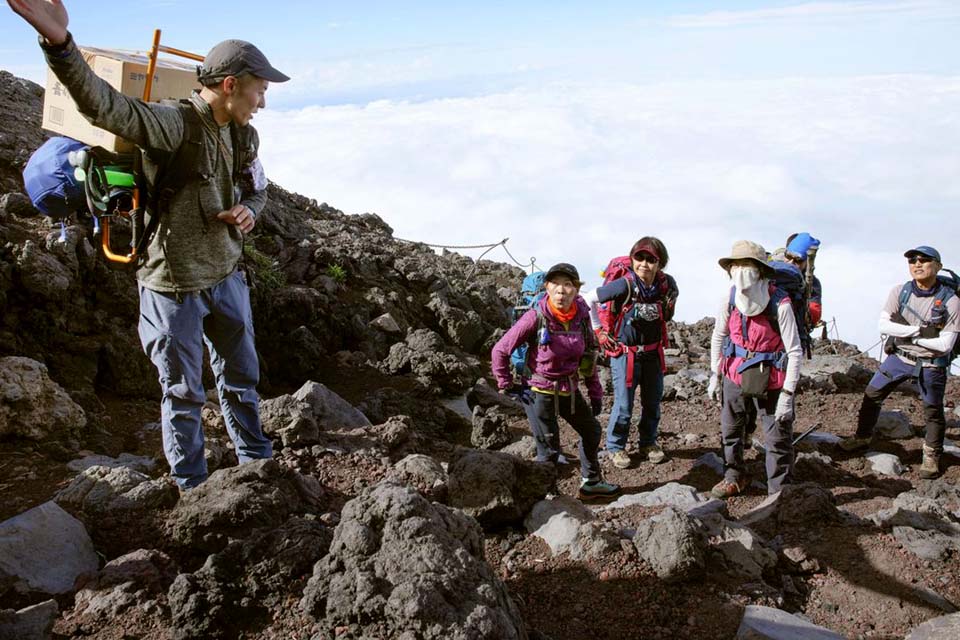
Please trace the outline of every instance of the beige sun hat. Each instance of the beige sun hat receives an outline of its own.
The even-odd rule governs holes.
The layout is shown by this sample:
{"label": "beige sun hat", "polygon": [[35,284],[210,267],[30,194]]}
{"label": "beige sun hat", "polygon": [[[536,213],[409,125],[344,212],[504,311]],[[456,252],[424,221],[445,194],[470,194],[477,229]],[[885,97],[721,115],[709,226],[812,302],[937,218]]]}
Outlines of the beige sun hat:
{"label": "beige sun hat", "polygon": [[750,260],[756,263],[760,271],[761,277],[768,279],[775,277],[775,271],[767,262],[767,254],[764,248],[760,244],[746,240],[738,240],[733,244],[730,256],[719,259],[718,263],[724,270],[729,271],[732,262],[738,260]]}

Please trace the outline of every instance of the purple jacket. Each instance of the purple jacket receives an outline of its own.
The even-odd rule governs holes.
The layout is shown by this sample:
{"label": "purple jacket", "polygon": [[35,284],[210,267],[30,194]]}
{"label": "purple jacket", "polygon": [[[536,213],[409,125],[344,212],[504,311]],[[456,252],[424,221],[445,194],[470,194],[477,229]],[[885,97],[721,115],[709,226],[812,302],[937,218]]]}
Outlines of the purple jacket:
{"label": "purple jacket", "polygon": [[[533,374],[528,382],[531,386],[543,389],[555,389],[561,392],[569,392],[577,387],[579,363],[586,349],[582,324],[586,322],[587,331],[592,339],[588,305],[579,295],[575,301],[577,313],[567,328],[555,318],[549,308],[546,296],[540,300],[537,307],[546,320],[546,327],[551,339],[547,345],[535,344],[535,358],[531,362]],[[513,382],[510,367],[510,354],[519,346],[536,334],[538,326],[537,309],[531,309],[523,315],[509,331],[497,342],[491,353],[492,371],[499,388],[506,388]],[[603,392],[598,373],[594,372],[586,381],[590,399],[602,399]]]}

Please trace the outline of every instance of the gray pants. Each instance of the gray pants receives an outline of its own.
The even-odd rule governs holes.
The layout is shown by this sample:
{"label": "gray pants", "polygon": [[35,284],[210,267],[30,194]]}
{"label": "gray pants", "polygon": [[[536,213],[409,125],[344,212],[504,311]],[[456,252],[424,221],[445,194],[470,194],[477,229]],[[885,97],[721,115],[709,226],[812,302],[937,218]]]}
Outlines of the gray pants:
{"label": "gray pants", "polygon": [[[781,422],[773,418],[780,393],[780,390],[768,390],[765,398],[758,400],[760,406],[766,453],[766,469],[768,494],[779,492],[783,485],[790,483],[794,460],[794,452],[792,444],[793,434],[793,422]],[[732,482],[741,483],[745,475],[745,470],[743,458],[745,431],[750,413],[746,405],[754,400],[742,398],[741,387],[727,378],[723,378],[722,394],[723,400],[721,415],[722,442],[724,458],[725,479]]]}
{"label": "gray pants", "polygon": [[595,480],[601,478],[601,473],[598,452],[602,429],[592,413],[589,405],[578,390],[574,392],[573,402],[576,404],[571,408],[571,396],[561,396],[558,400],[554,395],[534,392],[523,403],[537,446],[538,460],[543,461],[556,462],[560,453],[560,430],[558,415],[568,422],[581,437],[579,444],[579,455],[581,466],[581,475],[584,479]]}
{"label": "gray pants", "polygon": [[194,488],[207,478],[201,411],[205,398],[202,376],[204,342],[209,352],[224,419],[240,463],[273,456],[271,441],[263,434],[259,417],[259,398],[256,390],[259,374],[248,288],[242,273],[234,272],[218,284],[200,291],[183,294],[180,302],[174,294],[153,291],[139,285],[140,309],[139,332],[143,349],[157,368],[162,389],[161,413],[163,448],[173,477],[181,487]]}

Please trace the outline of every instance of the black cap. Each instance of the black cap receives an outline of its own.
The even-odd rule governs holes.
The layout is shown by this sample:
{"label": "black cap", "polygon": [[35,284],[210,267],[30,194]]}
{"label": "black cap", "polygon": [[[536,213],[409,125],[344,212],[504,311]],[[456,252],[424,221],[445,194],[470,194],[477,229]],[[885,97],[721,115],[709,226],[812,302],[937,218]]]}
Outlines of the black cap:
{"label": "black cap", "polygon": [[544,279],[549,282],[552,276],[557,275],[565,275],[569,277],[578,285],[582,284],[577,269],[572,265],[568,263],[558,263],[549,268]]}
{"label": "black cap", "polygon": [[203,65],[197,68],[198,76],[201,83],[205,85],[210,85],[218,83],[228,76],[240,76],[247,73],[271,82],[283,82],[288,81],[289,77],[273,67],[262,52],[255,45],[242,40],[230,39],[221,42],[214,46],[205,57]]}

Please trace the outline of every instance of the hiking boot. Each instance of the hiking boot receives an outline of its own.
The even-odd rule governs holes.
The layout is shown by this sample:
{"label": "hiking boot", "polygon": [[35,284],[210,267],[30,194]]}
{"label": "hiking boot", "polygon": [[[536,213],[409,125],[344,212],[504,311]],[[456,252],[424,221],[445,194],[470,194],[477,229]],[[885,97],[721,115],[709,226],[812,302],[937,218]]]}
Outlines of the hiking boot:
{"label": "hiking boot", "polygon": [[836,445],[842,450],[846,452],[853,452],[867,449],[872,444],[872,437],[865,437],[852,436],[841,439]]}
{"label": "hiking boot", "polygon": [[582,500],[589,500],[593,499],[614,497],[621,493],[621,487],[615,484],[606,482],[602,477],[594,480],[583,479],[579,489],[579,498]]}
{"label": "hiking boot", "polygon": [[743,477],[739,482],[735,482],[724,479],[719,482],[712,488],[710,492],[713,497],[720,499],[725,499],[742,493],[749,485],[749,478]]}
{"label": "hiking boot", "polygon": [[662,448],[657,444],[655,443],[651,445],[639,447],[639,455],[646,458],[650,462],[654,464],[660,464],[666,460],[666,455]]}
{"label": "hiking boot", "polygon": [[923,479],[934,479],[940,476],[940,460],[941,454],[924,444],[923,447],[923,454],[922,463],[919,470],[919,476]]}
{"label": "hiking boot", "polygon": [[626,469],[630,467],[632,461],[628,453],[624,450],[620,450],[612,452],[611,458],[612,464],[619,469]]}

